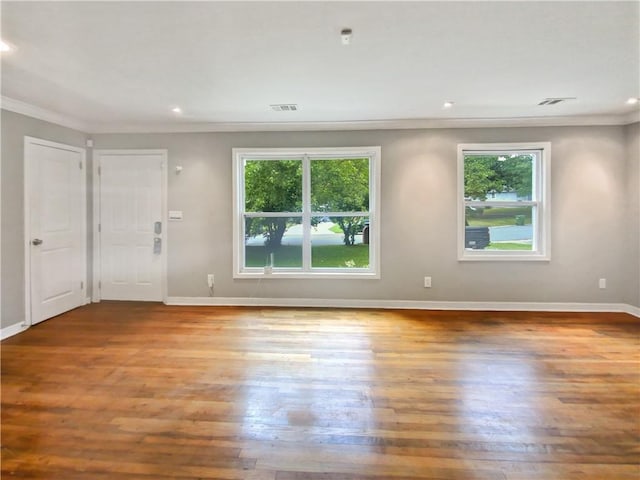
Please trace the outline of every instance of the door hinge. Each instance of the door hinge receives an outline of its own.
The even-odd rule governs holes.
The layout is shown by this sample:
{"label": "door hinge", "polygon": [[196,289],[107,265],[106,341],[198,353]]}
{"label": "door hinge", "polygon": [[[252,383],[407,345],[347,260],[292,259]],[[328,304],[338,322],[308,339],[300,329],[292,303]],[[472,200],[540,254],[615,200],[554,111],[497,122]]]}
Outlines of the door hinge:
{"label": "door hinge", "polygon": [[98,284],[98,288],[101,289],[101,281],[99,281]]}
{"label": "door hinge", "polygon": [[101,233],[101,224],[98,224],[98,232]]}
{"label": "door hinge", "polygon": [[79,167],[81,171],[83,167],[82,161],[79,161]]}
{"label": "door hinge", "polygon": [[102,167],[98,166],[98,174],[100,177],[101,173],[101,168]]}
{"label": "door hinge", "polygon": [[81,281],[81,290],[84,289],[84,282]]}

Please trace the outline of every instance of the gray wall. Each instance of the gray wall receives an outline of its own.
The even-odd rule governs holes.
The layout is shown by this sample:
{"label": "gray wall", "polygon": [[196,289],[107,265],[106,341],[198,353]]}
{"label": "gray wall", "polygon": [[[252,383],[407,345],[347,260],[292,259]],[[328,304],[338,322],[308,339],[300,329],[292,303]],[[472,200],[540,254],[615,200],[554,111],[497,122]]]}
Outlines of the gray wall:
{"label": "gray wall", "polygon": [[80,132],[1,109],[1,151],[2,159],[1,196],[1,249],[1,291],[0,326],[5,327],[21,322],[25,319],[24,298],[24,245],[24,191],[23,187],[24,175],[23,157],[24,136],[30,136],[80,147],[84,147],[86,135]]}
{"label": "gray wall", "polygon": [[628,215],[628,231],[629,237],[628,264],[630,270],[625,302],[635,306],[640,307],[640,122],[626,126],[627,163]]}
{"label": "gray wall", "polygon": [[[206,273],[216,274],[216,297],[255,297],[470,301],[585,302],[621,302],[640,306],[640,199],[639,182],[640,123],[628,126],[596,127],[449,129],[329,132],[202,133],[94,135],[95,148],[166,148],[169,152],[169,209],[184,211],[184,221],[169,223],[169,296],[207,296]],[[291,147],[382,145],[381,280],[233,280],[232,275],[232,239],[231,148],[236,147]],[[456,149],[458,143],[552,141],[552,258],[550,262],[458,262],[456,252]],[[2,328],[24,320],[23,223],[23,137],[27,135],[83,147],[86,134],[3,110],[2,115],[1,244],[2,252]],[[433,276],[433,289],[422,288],[424,275]],[[602,277],[608,278],[607,290],[599,290],[596,282]],[[174,173],[176,164],[185,168],[179,176]]]}
{"label": "gray wall", "polygon": [[[629,221],[637,225],[638,219],[627,216],[627,193],[629,185],[628,137],[626,127],[602,127],[447,129],[328,132],[296,132],[94,135],[96,148],[166,148],[169,152],[169,209],[184,211],[184,221],[169,224],[169,296],[207,296],[206,273],[216,274],[216,297],[278,297],[465,301],[606,302],[623,302],[630,298],[625,292],[637,272],[631,268],[624,252],[629,252]],[[231,147],[274,147],[355,146],[360,145],[382,145],[381,280],[233,280],[232,275],[232,234]],[[527,141],[552,141],[552,260],[548,262],[458,262],[456,254],[456,148],[458,143],[477,142],[522,142]],[[423,289],[424,275],[433,276],[433,289]],[[607,290],[598,289],[598,278],[607,278]],[[180,175],[174,174],[176,164],[185,167]]]}

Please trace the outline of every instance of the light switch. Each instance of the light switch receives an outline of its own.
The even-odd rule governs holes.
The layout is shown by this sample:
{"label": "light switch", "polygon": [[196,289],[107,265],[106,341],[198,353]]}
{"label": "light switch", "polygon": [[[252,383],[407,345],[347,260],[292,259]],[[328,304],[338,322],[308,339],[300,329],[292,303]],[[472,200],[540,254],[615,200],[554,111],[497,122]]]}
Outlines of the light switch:
{"label": "light switch", "polygon": [[183,218],[183,212],[181,211],[169,211],[169,220],[182,220]]}

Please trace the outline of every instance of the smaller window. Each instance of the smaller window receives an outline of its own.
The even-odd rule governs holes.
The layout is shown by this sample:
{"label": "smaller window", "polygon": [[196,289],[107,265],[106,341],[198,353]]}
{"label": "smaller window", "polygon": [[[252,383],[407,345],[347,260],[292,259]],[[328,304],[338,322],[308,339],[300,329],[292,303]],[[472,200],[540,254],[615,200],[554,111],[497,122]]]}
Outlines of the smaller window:
{"label": "smaller window", "polygon": [[515,144],[462,144],[458,146],[458,244],[459,260],[549,260],[550,233],[549,222],[549,181],[550,143]]}

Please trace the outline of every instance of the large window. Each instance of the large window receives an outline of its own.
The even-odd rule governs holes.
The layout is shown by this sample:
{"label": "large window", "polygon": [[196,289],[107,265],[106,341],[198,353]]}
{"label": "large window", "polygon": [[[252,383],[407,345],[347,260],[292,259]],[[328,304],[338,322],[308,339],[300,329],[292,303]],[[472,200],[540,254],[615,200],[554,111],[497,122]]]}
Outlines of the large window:
{"label": "large window", "polygon": [[355,148],[279,149],[234,149],[234,277],[249,277],[288,278],[325,276],[344,278],[345,276],[379,278],[379,179],[380,147],[361,147]]}
{"label": "large window", "polygon": [[548,260],[550,232],[549,223],[549,179],[550,143],[516,144],[464,144],[458,146],[458,248],[460,260]]}

